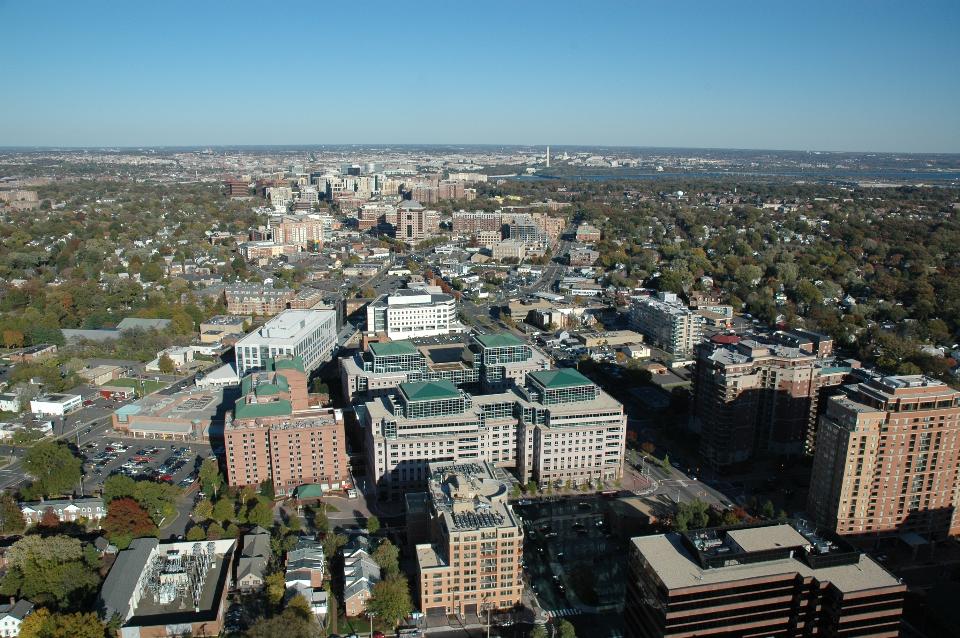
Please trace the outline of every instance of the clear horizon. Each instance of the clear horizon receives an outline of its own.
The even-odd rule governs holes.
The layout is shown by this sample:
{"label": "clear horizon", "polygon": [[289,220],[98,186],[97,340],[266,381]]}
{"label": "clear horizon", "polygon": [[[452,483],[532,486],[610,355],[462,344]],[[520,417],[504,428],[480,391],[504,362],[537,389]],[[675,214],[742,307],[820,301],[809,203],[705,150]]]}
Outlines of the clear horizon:
{"label": "clear horizon", "polygon": [[682,5],[598,3],[485,3],[479,11],[438,3],[369,3],[362,13],[347,5],[323,5],[310,12],[279,14],[252,3],[135,5],[107,2],[90,5],[0,2],[0,19],[12,27],[0,44],[9,92],[0,103],[0,147],[92,148],[369,145],[477,145],[464,139],[499,139],[493,146],[557,146],[939,154],[960,153],[960,38],[960,3],[940,0],[913,5],[855,0],[843,3],[813,2],[793,5],[746,2],[733,6],[691,1]]}

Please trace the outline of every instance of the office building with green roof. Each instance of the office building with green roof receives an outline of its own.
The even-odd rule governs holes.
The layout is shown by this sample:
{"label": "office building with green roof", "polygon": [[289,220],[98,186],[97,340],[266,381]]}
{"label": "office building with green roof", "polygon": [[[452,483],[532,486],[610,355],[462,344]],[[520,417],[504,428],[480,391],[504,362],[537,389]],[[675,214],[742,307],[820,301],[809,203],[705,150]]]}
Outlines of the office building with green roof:
{"label": "office building with green roof", "polygon": [[429,476],[425,471],[430,461],[474,462],[484,461],[515,470],[521,481],[534,480],[543,486],[558,482],[615,481],[621,476],[625,442],[626,422],[622,405],[581,374],[572,370],[540,370],[527,373],[525,387],[513,386],[500,393],[470,393],[446,380],[400,384],[389,396],[381,396],[358,407],[358,415],[367,435],[368,469],[381,497],[393,499],[410,490],[422,489]]}

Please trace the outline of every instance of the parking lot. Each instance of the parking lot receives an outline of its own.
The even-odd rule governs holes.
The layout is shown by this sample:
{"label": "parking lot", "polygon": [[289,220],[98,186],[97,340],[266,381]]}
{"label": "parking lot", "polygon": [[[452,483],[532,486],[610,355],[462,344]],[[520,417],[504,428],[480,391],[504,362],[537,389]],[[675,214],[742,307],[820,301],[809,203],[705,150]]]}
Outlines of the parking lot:
{"label": "parking lot", "polygon": [[199,465],[210,453],[209,445],[197,443],[151,441],[124,439],[111,435],[105,435],[82,445],[81,450],[84,456],[84,490],[89,493],[101,489],[106,478],[112,474],[122,474],[135,479],[145,479],[166,482],[187,489],[195,482]]}

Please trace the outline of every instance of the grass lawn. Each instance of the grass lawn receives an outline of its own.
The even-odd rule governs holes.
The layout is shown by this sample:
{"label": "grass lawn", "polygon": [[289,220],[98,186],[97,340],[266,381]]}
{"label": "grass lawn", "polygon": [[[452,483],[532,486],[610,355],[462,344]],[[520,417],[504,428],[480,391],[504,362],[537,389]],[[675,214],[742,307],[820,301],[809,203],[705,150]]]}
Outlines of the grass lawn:
{"label": "grass lawn", "polygon": [[[108,385],[112,385],[126,387],[131,387],[137,390],[138,394],[140,392],[141,384],[141,380],[130,378],[121,378],[109,382]],[[167,384],[151,380],[144,380],[142,383],[143,392],[146,394],[150,394],[164,388]]]}

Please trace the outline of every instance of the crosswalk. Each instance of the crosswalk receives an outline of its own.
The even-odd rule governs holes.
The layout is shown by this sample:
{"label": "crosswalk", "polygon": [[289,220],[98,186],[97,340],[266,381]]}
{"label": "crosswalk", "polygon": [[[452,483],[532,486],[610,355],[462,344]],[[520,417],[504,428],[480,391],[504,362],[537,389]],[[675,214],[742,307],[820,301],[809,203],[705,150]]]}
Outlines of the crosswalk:
{"label": "crosswalk", "polygon": [[572,608],[565,608],[563,609],[555,610],[551,610],[546,613],[552,618],[560,618],[573,616],[578,615],[582,613],[580,610]]}

